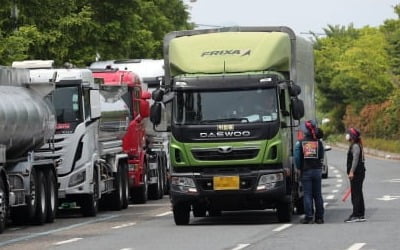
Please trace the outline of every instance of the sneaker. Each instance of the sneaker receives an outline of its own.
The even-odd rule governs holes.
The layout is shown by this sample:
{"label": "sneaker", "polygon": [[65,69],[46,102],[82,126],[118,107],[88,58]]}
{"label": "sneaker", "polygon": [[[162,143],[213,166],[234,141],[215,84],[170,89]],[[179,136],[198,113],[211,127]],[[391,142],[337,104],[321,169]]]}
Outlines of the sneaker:
{"label": "sneaker", "polygon": [[315,218],[315,223],[318,224],[324,224],[324,220],[320,218],[316,219]]}
{"label": "sneaker", "polygon": [[313,224],[313,220],[308,218],[304,218],[300,220],[300,223],[303,224]]}
{"label": "sneaker", "polygon": [[360,216],[359,218],[358,216],[358,221],[361,222],[365,222],[366,220],[364,216]]}
{"label": "sneaker", "polygon": [[345,222],[347,223],[358,222],[360,221],[359,217],[351,216],[349,218],[344,221]]}

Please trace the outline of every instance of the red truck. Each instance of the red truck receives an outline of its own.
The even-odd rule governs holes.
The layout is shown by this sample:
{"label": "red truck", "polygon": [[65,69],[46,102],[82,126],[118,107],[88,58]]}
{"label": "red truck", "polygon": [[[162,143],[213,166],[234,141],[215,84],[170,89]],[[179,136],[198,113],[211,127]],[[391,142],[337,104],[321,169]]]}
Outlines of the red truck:
{"label": "red truck", "polygon": [[140,78],[134,72],[115,69],[109,67],[101,69],[91,69],[93,73],[94,78],[104,80],[104,86],[126,86],[126,91],[121,92],[121,97],[129,108],[130,112],[130,120],[128,130],[123,139],[123,151],[128,154],[129,174],[129,188],[131,200],[135,203],[146,203],[147,199],[159,199],[163,197],[164,192],[163,188],[166,181],[166,170],[162,168],[162,164],[159,164],[160,161],[158,153],[153,151],[149,145],[151,142],[147,139],[146,135],[145,118],[149,117],[149,100],[152,95],[148,92],[143,90]]}

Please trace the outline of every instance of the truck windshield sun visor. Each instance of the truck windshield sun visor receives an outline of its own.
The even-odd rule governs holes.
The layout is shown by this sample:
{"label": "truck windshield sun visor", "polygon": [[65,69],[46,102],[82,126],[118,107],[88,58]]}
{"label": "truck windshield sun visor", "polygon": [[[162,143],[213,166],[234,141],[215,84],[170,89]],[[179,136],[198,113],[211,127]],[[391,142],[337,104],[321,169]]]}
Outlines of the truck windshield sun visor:
{"label": "truck windshield sun visor", "polygon": [[279,80],[277,75],[265,74],[258,75],[237,75],[229,76],[225,75],[196,77],[194,76],[187,77],[187,76],[175,78],[173,82],[173,90],[179,91],[182,90],[225,90],[234,88],[235,89],[241,88],[245,89],[254,88],[273,88],[277,86]]}

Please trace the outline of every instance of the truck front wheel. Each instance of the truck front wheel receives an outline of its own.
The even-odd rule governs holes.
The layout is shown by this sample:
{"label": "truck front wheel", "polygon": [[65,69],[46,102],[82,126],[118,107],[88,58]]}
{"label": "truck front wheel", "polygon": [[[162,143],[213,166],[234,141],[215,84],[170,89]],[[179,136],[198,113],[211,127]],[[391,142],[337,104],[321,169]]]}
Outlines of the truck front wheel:
{"label": "truck front wheel", "polygon": [[186,204],[176,204],[174,205],[173,206],[173,210],[174,220],[176,225],[188,225],[190,220],[190,206]]}
{"label": "truck front wheel", "polygon": [[124,189],[123,185],[124,180],[123,179],[123,174],[124,174],[122,166],[120,165],[115,176],[114,183],[115,190],[112,193],[110,202],[112,210],[118,211],[122,209],[123,205],[124,194],[123,194],[125,189]]}
{"label": "truck front wheel", "polygon": [[277,209],[277,213],[278,221],[281,222],[290,222],[292,217],[292,213],[293,211],[292,206],[290,202],[282,202],[278,204]]}
{"label": "truck front wheel", "polygon": [[80,202],[81,210],[82,214],[86,217],[94,217],[97,215],[98,209],[98,197],[99,187],[98,176],[98,172],[97,168],[94,168],[93,185],[93,194],[89,194]]}
{"label": "truck front wheel", "polygon": [[145,173],[143,178],[144,183],[143,186],[135,188],[131,190],[132,200],[134,203],[139,204],[143,204],[147,202],[148,198],[148,179],[147,173]]}

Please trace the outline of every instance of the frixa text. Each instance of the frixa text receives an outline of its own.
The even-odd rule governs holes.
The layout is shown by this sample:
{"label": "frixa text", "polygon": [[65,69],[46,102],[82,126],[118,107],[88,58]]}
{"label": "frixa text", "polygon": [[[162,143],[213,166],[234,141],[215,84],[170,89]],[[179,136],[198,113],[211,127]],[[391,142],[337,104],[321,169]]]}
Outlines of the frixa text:
{"label": "frixa text", "polygon": [[251,50],[249,49],[241,49],[243,50],[237,49],[233,49],[231,50],[222,50],[210,51],[206,51],[201,54],[202,57],[207,56],[215,56],[230,55],[247,56],[249,56],[251,52]]}
{"label": "frixa text", "polygon": [[251,135],[250,131],[218,131],[216,132],[201,132],[200,134],[200,138],[214,138],[231,137],[247,137]]}

